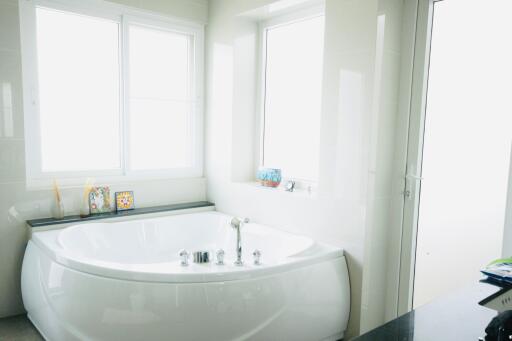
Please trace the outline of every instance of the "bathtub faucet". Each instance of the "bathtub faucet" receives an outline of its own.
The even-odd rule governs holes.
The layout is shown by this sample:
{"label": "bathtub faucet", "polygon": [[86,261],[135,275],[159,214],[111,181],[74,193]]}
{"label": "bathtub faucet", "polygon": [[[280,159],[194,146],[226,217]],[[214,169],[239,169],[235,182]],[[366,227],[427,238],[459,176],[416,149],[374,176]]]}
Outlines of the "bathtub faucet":
{"label": "bathtub faucet", "polygon": [[244,224],[249,222],[249,221],[248,217],[242,220],[236,217],[233,217],[230,223],[231,227],[237,230],[237,237],[236,250],[237,258],[234,264],[238,266],[242,266],[243,265],[242,256],[242,251],[241,236],[240,229],[243,225]]}

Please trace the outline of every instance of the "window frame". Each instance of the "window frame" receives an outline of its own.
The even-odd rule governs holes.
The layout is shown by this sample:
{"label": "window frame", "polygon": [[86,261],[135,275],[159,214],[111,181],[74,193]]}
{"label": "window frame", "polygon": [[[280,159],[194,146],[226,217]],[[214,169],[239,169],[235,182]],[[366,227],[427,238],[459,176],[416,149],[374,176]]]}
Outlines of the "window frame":
{"label": "window frame", "polygon": [[[325,17],[325,4],[321,3],[291,11],[263,20],[258,23],[259,39],[259,50],[260,55],[258,59],[259,68],[257,92],[258,90],[258,106],[257,110],[258,121],[257,146],[258,150],[255,161],[258,168],[265,167],[264,162],[265,128],[265,112],[267,76],[266,72],[267,54],[267,33],[270,29],[322,16]],[[316,179],[303,179],[291,177],[284,177],[282,183],[292,179],[295,183],[295,188],[301,190],[307,190],[310,192],[317,188],[320,176],[318,171]],[[322,114],[322,108],[319,113]]]}
{"label": "window frame", "polygon": [[[98,182],[116,183],[137,180],[184,178],[203,177],[203,124],[204,118],[203,107],[204,85],[204,24],[192,22],[101,0],[19,0],[23,91],[26,175],[26,188],[47,188],[51,186],[53,179],[58,178],[61,184],[65,186],[82,185],[87,178],[94,178]],[[44,172],[42,168],[42,160],[38,88],[36,13],[36,7],[41,7],[110,20],[116,22],[119,28],[119,81],[120,93],[119,104],[120,168],[111,170],[70,171]],[[129,168],[129,122],[130,118],[129,95],[129,25],[145,27],[187,35],[191,37],[190,58],[189,99],[191,107],[190,115],[191,163],[189,167],[152,170],[134,170]]]}

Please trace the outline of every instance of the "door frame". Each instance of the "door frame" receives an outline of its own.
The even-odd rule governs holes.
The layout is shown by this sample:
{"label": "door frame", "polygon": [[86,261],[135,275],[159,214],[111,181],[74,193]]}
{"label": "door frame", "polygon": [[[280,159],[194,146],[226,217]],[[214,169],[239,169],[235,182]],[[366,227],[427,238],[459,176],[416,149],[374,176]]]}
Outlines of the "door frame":
{"label": "door frame", "polygon": [[397,316],[403,315],[413,309],[414,277],[416,257],[416,247],[418,224],[418,214],[421,186],[422,162],[428,80],[432,27],[435,2],[443,0],[418,0],[417,5],[417,12],[413,62],[409,113],[408,132],[406,144],[406,157],[402,216],[400,257],[397,302]]}

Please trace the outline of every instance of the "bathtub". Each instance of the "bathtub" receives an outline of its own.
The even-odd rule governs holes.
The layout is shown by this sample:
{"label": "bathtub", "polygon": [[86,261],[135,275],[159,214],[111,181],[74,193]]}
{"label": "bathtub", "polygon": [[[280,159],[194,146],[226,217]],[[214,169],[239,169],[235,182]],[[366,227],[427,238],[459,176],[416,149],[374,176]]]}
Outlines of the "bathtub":
{"label": "bathtub", "polygon": [[[29,318],[47,340],[259,340],[337,340],[342,338],[348,322],[350,301],[348,271],[342,249],[325,245],[304,237],[283,232],[263,225],[248,223],[241,228],[244,266],[234,266],[236,234],[229,224],[232,217],[214,211],[118,222],[105,222],[81,224],[58,230],[34,232],[27,245],[22,268],[22,290],[23,300]],[[214,259],[204,264],[197,264],[191,259],[188,266],[183,266],[179,255],[181,248],[189,251],[206,250],[213,256],[218,249],[225,250],[224,265],[217,265]],[[261,251],[261,264],[255,265],[251,255],[256,248]]]}

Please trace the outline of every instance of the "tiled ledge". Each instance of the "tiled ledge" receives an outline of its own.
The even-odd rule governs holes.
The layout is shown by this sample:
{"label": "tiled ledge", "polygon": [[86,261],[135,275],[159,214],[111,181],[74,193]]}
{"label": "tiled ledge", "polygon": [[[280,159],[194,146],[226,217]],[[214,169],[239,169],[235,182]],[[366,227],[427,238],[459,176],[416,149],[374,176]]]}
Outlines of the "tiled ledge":
{"label": "tiled ledge", "polygon": [[214,206],[213,203],[205,201],[198,201],[200,202],[195,202],[175,204],[161,206],[138,208],[131,210],[90,215],[86,217],[81,217],[78,215],[65,216],[63,219],[47,218],[28,220],[27,224],[33,228],[59,224],[65,224],[76,223],[101,219],[116,218],[135,215],[156,213],[188,209]]}

